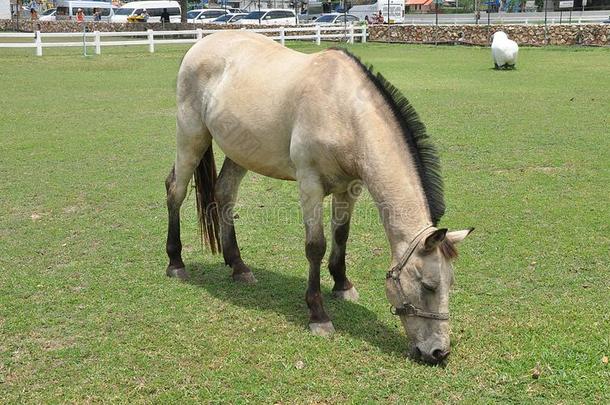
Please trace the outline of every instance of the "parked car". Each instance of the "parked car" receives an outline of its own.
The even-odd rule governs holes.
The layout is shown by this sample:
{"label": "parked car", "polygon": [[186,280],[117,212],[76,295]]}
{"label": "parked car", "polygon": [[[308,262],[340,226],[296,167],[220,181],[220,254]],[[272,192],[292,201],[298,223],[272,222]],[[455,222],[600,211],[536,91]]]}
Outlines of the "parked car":
{"label": "parked car", "polygon": [[333,13],[329,14],[325,14],[319,17],[315,21],[315,25],[326,25],[343,24],[347,23],[348,24],[354,24],[358,23],[359,19],[358,17],[348,14]]}
{"label": "parked car", "polygon": [[41,14],[39,20],[42,21],[56,21],[55,15],[57,10],[56,8],[52,8],[47,10]]}
{"label": "parked car", "polygon": [[226,14],[217,18],[210,23],[214,24],[234,24],[236,23],[248,14],[249,13],[236,13],[234,14]]}
{"label": "parked car", "polygon": [[148,22],[160,22],[160,16],[164,9],[166,9],[170,15],[170,22],[180,22],[180,7],[178,1],[134,1],[125,4],[114,11],[114,15],[110,18],[110,22],[119,23],[123,23],[127,22],[129,17],[133,17],[142,14],[143,10],[146,9],[149,15]]}
{"label": "parked car", "polygon": [[237,8],[233,8],[231,7],[226,9],[229,13],[234,14],[248,14],[250,11],[243,9]]}
{"label": "parked car", "polygon": [[256,11],[250,13],[238,21],[238,24],[269,25],[297,25],[297,18],[294,10],[286,9],[268,9],[264,10]]}
{"label": "parked car", "polygon": [[224,15],[228,13],[225,9],[195,9],[187,12],[187,22],[192,23],[207,23],[211,22],[217,18]]}

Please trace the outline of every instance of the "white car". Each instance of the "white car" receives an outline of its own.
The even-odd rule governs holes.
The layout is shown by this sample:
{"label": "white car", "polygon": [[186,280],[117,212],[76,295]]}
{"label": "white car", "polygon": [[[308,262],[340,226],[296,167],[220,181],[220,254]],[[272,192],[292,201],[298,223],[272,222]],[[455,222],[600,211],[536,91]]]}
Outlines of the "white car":
{"label": "white car", "polygon": [[47,9],[44,13],[42,13],[39,19],[41,21],[56,21],[55,15],[57,10],[55,9],[57,8]]}
{"label": "white car", "polygon": [[355,24],[359,22],[359,18],[355,16],[349,14],[335,13],[325,14],[317,18],[314,22],[315,25],[326,25],[343,24],[347,23],[348,24]]}
{"label": "white car", "polygon": [[218,18],[228,13],[225,9],[195,9],[187,12],[187,23],[209,23]]}
{"label": "white car", "polygon": [[222,16],[217,18],[210,23],[214,24],[234,24],[236,23],[248,14],[249,13],[237,13],[233,14],[226,14]]}
{"label": "white car", "polygon": [[238,24],[267,25],[284,25],[288,26],[293,25],[297,25],[297,18],[294,11],[289,9],[267,9],[265,10],[255,11],[250,13],[238,21]]}

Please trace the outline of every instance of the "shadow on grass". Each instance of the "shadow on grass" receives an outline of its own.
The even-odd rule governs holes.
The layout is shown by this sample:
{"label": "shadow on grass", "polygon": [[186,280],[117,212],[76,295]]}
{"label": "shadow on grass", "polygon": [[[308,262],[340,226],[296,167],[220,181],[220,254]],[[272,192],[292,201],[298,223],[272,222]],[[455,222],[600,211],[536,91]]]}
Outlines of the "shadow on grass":
{"label": "shadow on grass", "polygon": [[[216,298],[244,308],[275,312],[285,317],[289,322],[303,327],[303,333],[309,333],[307,329],[308,311],[304,299],[307,282],[305,278],[282,274],[258,268],[251,268],[259,283],[252,285],[235,284],[230,278],[230,268],[224,266],[196,263],[187,266],[190,277],[187,283],[203,288],[211,295]],[[404,335],[398,322],[390,326],[378,320],[376,314],[360,304],[334,299],[329,289],[323,287],[324,305],[338,333],[346,333],[377,347],[385,353],[395,356],[407,357],[408,341]]]}

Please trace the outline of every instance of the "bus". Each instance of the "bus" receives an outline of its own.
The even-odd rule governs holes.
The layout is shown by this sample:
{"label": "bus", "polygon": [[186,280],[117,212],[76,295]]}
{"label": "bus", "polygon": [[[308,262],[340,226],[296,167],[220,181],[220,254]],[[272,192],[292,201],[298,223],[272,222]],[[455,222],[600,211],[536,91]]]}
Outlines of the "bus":
{"label": "bus", "polygon": [[110,20],[112,23],[124,23],[128,22],[128,18],[139,15],[145,8],[149,16],[147,22],[154,23],[161,21],[161,15],[165,8],[170,16],[170,23],[180,23],[181,11],[178,1],[162,0],[156,1],[134,1],[125,4],[114,12],[114,16]]}
{"label": "bus", "polygon": [[59,0],[56,4],[55,20],[59,21],[64,20],[76,20],[76,14],[79,8],[83,10],[85,17],[85,21],[93,21],[94,10],[99,10],[101,14],[101,21],[108,21],[113,15],[113,8],[112,3],[101,1],[71,1]]}

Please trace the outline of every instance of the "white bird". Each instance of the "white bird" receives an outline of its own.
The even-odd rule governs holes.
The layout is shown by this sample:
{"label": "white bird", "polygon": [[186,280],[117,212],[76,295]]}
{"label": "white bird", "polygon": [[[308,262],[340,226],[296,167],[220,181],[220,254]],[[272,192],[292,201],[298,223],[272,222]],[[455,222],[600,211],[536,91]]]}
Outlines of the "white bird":
{"label": "white bird", "polygon": [[496,69],[505,68],[514,68],[517,60],[518,52],[518,47],[517,43],[509,39],[507,35],[502,31],[497,31],[492,36],[492,44],[491,46],[494,63]]}

